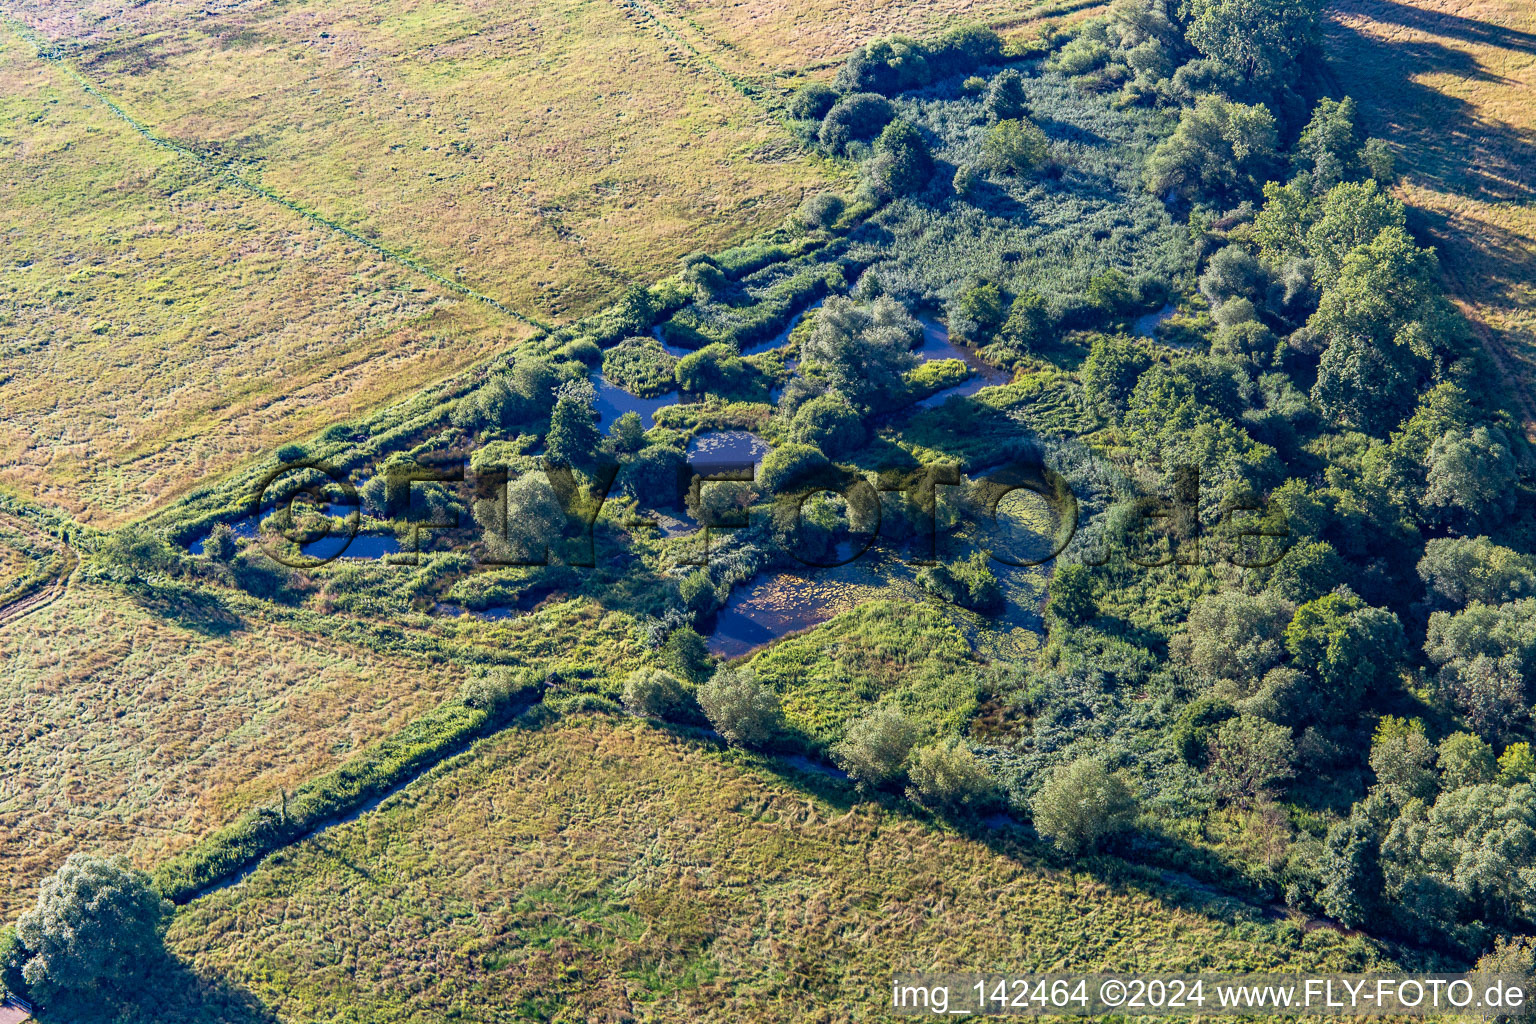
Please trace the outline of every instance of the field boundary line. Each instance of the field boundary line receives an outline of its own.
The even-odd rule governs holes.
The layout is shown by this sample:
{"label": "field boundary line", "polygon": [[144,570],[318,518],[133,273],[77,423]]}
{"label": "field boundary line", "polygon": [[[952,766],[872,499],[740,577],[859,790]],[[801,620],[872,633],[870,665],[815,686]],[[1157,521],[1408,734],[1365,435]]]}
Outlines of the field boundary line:
{"label": "field boundary line", "polygon": [[416,259],[368,238],[313,210],[240,176],[231,163],[219,163],[190,147],[159,135],[131,115],[93,83],[70,65],[58,48],[49,46],[28,27],[1,11],[0,17],[16,36],[34,47],[39,58],[48,63],[57,65],[89,95],[101,102],[113,114],[154,145],[178,155],[186,157],[215,173],[215,183],[228,183],[248,191],[284,208],[317,225],[343,236],[455,293],[480,302],[529,325],[553,333],[554,327],[515,309],[498,299],[461,282],[450,279]]}
{"label": "field boundary line", "polygon": [[0,628],[8,625],[51,604],[64,595],[80,566],[80,557],[67,542],[35,528],[15,517],[0,512],[0,519],[31,539],[55,546],[61,555],[63,560],[58,572],[49,580],[39,583],[32,589],[0,608]]}

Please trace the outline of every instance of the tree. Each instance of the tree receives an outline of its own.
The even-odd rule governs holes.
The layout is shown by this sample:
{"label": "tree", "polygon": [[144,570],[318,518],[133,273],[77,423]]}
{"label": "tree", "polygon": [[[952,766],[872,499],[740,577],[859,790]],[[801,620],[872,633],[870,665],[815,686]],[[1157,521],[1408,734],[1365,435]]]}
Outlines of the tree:
{"label": "tree", "polygon": [[1518,484],[1514,458],[1503,432],[1479,426],[1470,431],[1448,434],[1436,439],[1429,452],[1424,503],[1438,519],[1466,531],[1496,526],[1513,512],[1517,500]]}
{"label": "tree", "polygon": [[699,703],[716,730],[732,745],[753,748],[767,747],[779,732],[781,720],[780,704],[776,694],[758,679],[751,669],[724,667],[717,670],[712,678],[700,687],[697,695]]}
{"label": "tree", "polygon": [[1043,167],[1048,159],[1050,151],[1049,141],[1042,130],[1027,119],[1017,118],[999,121],[988,129],[983,139],[983,149],[985,165],[995,173],[1018,177],[1029,175]]}
{"label": "tree", "polygon": [[1432,538],[1427,543],[1416,571],[1426,584],[1430,601],[1440,607],[1461,608],[1474,601],[1490,605],[1498,605],[1536,594],[1536,559],[1512,549],[1494,544],[1488,537],[1470,538]]}
{"label": "tree", "polygon": [[1315,0],[1188,0],[1186,38],[1201,53],[1239,75],[1254,95],[1263,95],[1288,84],[1298,62],[1310,56],[1318,47],[1318,6]]}
{"label": "tree", "polygon": [[1050,338],[1054,324],[1054,318],[1045,300],[1034,291],[1027,291],[1015,297],[1008,311],[1008,315],[999,332],[999,338],[1011,349],[1023,354],[1031,352]]}
{"label": "tree", "polygon": [[1295,607],[1277,595],[1267,593],[1256,596],[1227,592],[1201,598],[1191,609],[1185,630],[1170,643],[1170,653],[1210,681],[1231,683],[1243,695],[1250,693],[1264,675],[1277,664],[1285,653],[1285,633]]}
{"label": "tree", "polygon": [[891,401],[891,396],[903,393],[902,374],[918,361],[911,350],[921,338],[922,326],[895,300],[883,295],[866,308],[845,297],[830,296],[818,313],[815,325],[801,352],[806,365],[813,366],[833,388],[847,396],[856,407],[867,410]]}
{"label": "tree", "polygon": [[1536,755],[1532,754],[1530,744],[1525,742],[1510,744],[1498,758],[1499,773],[1498,781],[1505,785],[1511,785],[1530,782],[1536,779]]}
{"label": "tree", "polygon": [[[1390,887],[1410,891],[1427,879],[1435,884],[1441,898],[1430,923],[1464,915],[1507,927],[1528,927],[1536,913],[1536,819],[1536,790],[1529,784],[1481,784],[1445,792],[1428,809],[1421,804],[1410,805],[1392,826],[1380,848]],[[1447,896],[1460,905],[1443,906]]]}
{"label": "tree", "polygon": [[1371,802],[1367,800],[1356,804],[1347,820],[1333,824],[1326,838],[1320,873],[1328,882],[1318,896],[1319,903],[1326,913],[1352,928],[1368,923],[1377,914],[1385,882],[1381,861],[1381,826],[1376,819]]}
{"label": "tree", "polygon": [[1080,376],[1089,401],[1104,415],[1115,418],[1126,409],[1127,402],[1140,377],[1152,364],[1152,357],[1146,347],[1122,336],[1099,335],[1092,340],[1089,353],[1082,366]]}
{"label": "tree", "polygon": [[1007,298],[998,286],[990,282],[983,282],[971,286],[960,292],[951,308],[950,324],[952,337],[969,344],[980,344],[985,342],[1003,325],[1009,310]]}
{"label": "tree", "polygon": [[1031,803],[1034,824],[1038,832],[1068,855],[1076,856],[1094,851],[1111,838],[1129,829],[1137,813],[1135,800],[1128,786],[1099,759],[1083,758],[1055,770]]}
{"label": "tree", "polygon": [[1293,151],[1292,162],[1293,173],[1307,173],[1313,194],[1321,194],[1341,182],[1357,178],[1367,173],[1362,157],[1362,142],[1357,127],[1357,113],[1355,101],[1349,96],[1340,101],[1325,97],[1319,101],[1308,124],[1303,130]]}
{"label": "tree", "polygon": [[1368,606],[1352,593],[1341,590],[1300,606],[1286,630],[1286,644],[1294,666],[1308,672],[1320,686],[1309,711],[1313,716],[1347,714],[1355,708],[1366,694],[1392,683],[1407,641],[1398,618],[1388,610]]}
{"label": "tree", "polygon": [[918,735],[916,727],[896,708],[882,707],[853,723],[848,729],[843,739],[832,748],[833,760],[853,779],[860,789],[874,789],[891,784],[899,780]]}
{"label": "tree", "polygon": [[671,631],[660,651],[663,662],[670,671],[690,683],[699,684],[708,678],[714,663],[700,634],[688,626],[683,626]]}
{"label": "tree", "polygon": [[1474,730],[1484,737],[1499,738],[1507,734],[1526,713],[1527,695],[1536,676],[1536,598],[1525,598],[1495,607],[1475,602],[1459,613],[1434,612],[1430,615],[1424,651],[1437,668],[1440,687],[1467,717]]}
{"label": "tree", "polygon": [[229,563],[238,552],[238,543],[233,529],[226,523],[216,523],[203,542],[203,554],[211,560],[220,563]]}
{"label": "tree", "polygon": [[1436,787],[1435,768],[1438,750],[1427,740],[1422,723],[1419,719],[1406,720],[1386,715],[1379,723],[1372,740],[1369,763],[1377,778],[1378,784],[1400,803],[1412,799],[1424,799],[1433,795]]}
{"label": "tree", "polygon": [[988,122],[994,124],[1002,121],[1026,119],[1028,115],[1028,104],[1022,77],[1017,70],[1009,68],[1000,72],[992,81],[983,104]]}
{"label": "tree", "polygon": [[1234,103],[1216,96],[1205,96],[1191,109],[1185,110],[1173,134],[1157,146],[1148,162],[1147,179],[1149,190],[1158,196],[1172,191],[1187,200],[1224,203],[1257,196],[1263,183],[1271,176],[1279,136],[1274,118],[1265,106]]}
{"label": "tree", "polygon": [[630,673],[622,692],[621,700],[625,710],[634,715],[664,719],[671,718],[687,706],[688,696],[681,683],[672,673],[656,668],[639,668]]}
{"label": "tree", "polygon": [[1048,597],[1045,610],[1048,617],[1070,626],[1081,625],[1097,616],[1096,586],[1090,568],[1081,564],[1066,564],[1057,567],[1048,586]]}
{"label": "tree", "polygon": [[924,190],[933,176],[934,166],[926,144],[917,129],[903,119],[892,122],[883,130],[874,147],[874,155],[869,166],[869,178],[877,195],[886,198],[915,194]]}
{"label": "tree", "polygon": [[570,381],[558,389],[546,442],[547,457],[555,462],[585,469],[592,465],[599,450],[601,436],[597,429],[593,410],[594,390],[587,380]]}
{"label": "tree", "polygon": [[1256,798],[1268,796],[1276,785],[1292,775],[1295,752],[1289,729],[1252,716],[1243,715],[1226,721],[1217,726],[1208,751],[1206,773],[1217,796],[1224,800],[1245,804]]}
{"label": "tree", "polygon": [[473,516],[482,529],[482,535],[492,555],[499,560],[531,564],[544,564],[550,551],[565,534],[568,518],[552,488],[541,473],[520,473],[508,481],[503,498],[479,500],[473,507]]}
{"label": "tree", "polygon": [[866,431],[861,419],[846,401],[835,395],[822,395],[803,403],[795,412],[791,429],[791,437],[797,443],[816,447],[832,459],[842,458],[855,452],[866,440]]}
{"label": "tree", "polygon": [[21,972],[32,995],[45,1006],[58,998],[94,998],[128,994],[130,984],[164,959],[163,938],[173,910],[145,873],[132,868],[123,858],[103,858],[76,852],[52,875],[43,881],[36,908],[20,916],[16,934],[28,956]]}
{"label": "tree", "polygon": [[908,768],[908,776],[917,795],[926,804],[950,810],[976,809],[989,803],[996,797],[996,787],[991,775],[970,747],[954,736],[947,740],[919,748],[912,753]]}
{"label": "tree", "polygon": [[637,413],[630,411],[619,416],[610,428],[608,438],[608,446],[615,456],[636,454],[645,444],[645,431],[642,420]]}
{"label": "tree", "polygon": [[1496,779],[1499,773],[1498,761],[1491,746],[1479,737],[1468,732],[1457,732],[1442,740],[1438,747],[1438,761],[1441,788],[1447,791],[1492,782]]}

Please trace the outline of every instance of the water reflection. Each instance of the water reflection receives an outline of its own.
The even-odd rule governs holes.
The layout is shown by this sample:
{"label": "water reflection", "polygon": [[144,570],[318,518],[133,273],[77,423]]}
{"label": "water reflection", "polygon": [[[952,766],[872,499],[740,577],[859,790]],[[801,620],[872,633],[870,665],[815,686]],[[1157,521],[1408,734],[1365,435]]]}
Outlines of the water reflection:
{"label": "water reflection", "polygon": [[953,387],[942,390],[918,402],[920,408],[937,407],[952,397],[968,397],[985,388],[1009,383],[1012,377],[1008,372],[985,363],[973,350],[958,345],[953,342],[946,326],[933,317],[919,317],[923,330],[923,341],[916,353],[926,361],[945,359],[959,359],[973,372],[967,380]]}
{"label": "water reflection", "polygon": [[823,300],[818,299],[816,302],[792,316],[786,327],[770,339],[744,348],[741,354],[747,356],[760,354],[780,347],[786,343],[790,335],[808,313],[823,306]]}

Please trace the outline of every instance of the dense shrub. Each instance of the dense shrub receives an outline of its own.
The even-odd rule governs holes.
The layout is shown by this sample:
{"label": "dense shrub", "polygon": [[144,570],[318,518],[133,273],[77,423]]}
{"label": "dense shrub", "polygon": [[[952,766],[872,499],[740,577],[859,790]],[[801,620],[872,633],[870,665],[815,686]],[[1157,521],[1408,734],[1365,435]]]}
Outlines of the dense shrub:
{"label": "dense shrub", "polygon": [[789,106],[789,111],[792,117],[804,120],[822,120],[837,101],[838,92],[824,83],[812,82],[797,90],[792,97]]}
{"label": "dense shrub", "polygon": [[834,193],[823,192],[809,194],[800,204],[796,213],[796,221],[805,229],[829,229],[835,224],[844,211],[844,201]]}
{"label": "dense shrub", "polygon": [[1094,851],[1110,838],[1129,829],[1136,813],[1135,801],[1128,787],[1099,760],[1084,758],[1057,769],[1030,804],[1036,830],[1064,852],[1076,856]]}
{"label": "dense shrub", "polygon": [[771,744],[780,730],[781,720],[779,701],[773,691],[759,681],[750,669],[725,667],[716,671],[713,677],[699,688],[697,698],[707,717],[717,731],[732,745],[761,749]]}
{"label": "dense shrub", "polygon": [[896,110],[884,97],[865,92],[844,96],[831,108],[823,120],[819,132],[819,140],[825,149],[837,154],[844,153],[850,142],[874,138],[895,118]]}
{"label": "dense shrub", "polygon": [[899,782],[903,774],[908,757],[918,737],[916,726],[898,710],[883,706],[850,725],[843,739],[831,749],[833,760],[863,789],[873,789]]}
{"label": "dense shrub", "polygon": [[956,737],[919,748],[911,754],[907,771],[914,793],[922,802],[938,808],[953,811],[982,809],[992,803],[997,795],[995,781],[971,748]]}
{"label": "dense shrub", "polygon": [[674,717],[688,705],[689,697],[678,678],[667,671],[651,668],[641,668],[633,671],[628,677],[624,686],[621,699],[624,709],[631,714],[654,718],[669,719]]}
{"label": "dense shrub", "polygon": [[817,448],[832,459],[840,459],[852,454],[864,443],[866,436],[865,428],[858,414],[850,408],[846,401],[830,394],[806,400],[795,412],[791,429],[791,437],[796,443]]}

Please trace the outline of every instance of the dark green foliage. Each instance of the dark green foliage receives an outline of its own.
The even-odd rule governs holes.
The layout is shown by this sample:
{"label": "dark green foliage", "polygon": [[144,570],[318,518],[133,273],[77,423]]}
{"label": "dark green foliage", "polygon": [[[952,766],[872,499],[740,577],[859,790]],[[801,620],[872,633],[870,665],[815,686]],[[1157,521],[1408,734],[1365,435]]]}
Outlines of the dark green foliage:
{"label": "dark green foliage", "polygon": [[562,387],[551,415],[550,427],[546,439],[546,452],[550,460],[584,469],[590,466],[598,455],[601,436],[597,430],[593,408],[593,388],[585,381],[577,381]]}
{"label": "dark green foliage", "polygon": [[1380,722],[1372,739],[1369,763],[1379,786],[1395,800],[1402,803],[1412,799],[1431,799],[1436,789],[1435,767],[1438,753],[1426,736],[1422,722],[1418,719],[1408,720],[1386,715]]}
{"label": "dark green foliage", "polygon": [[801,226],[807,229],[831,229],[843,213],[845,206],[843,200],[835,194],[827,192],[819,192],[808,195],[797,208],[796,219]]}
{"label": "dark green foliage", "polygon": [[1137,813],[1135,800],[1128,786],[1098,759],[1083,758],[1057,769],[1032,801],[1031,808],[1036,830],[1068,855],[1075,856],[1091,853],[1131,827]]}
{"label": "dark green foliage", "polygon": [[757,468],[757,482],[767,494],[782,494],[825,474],[831,467],[824,454],[810,445],[800,444],[785,444],[775,448],[763,457],[762,465]]}
{"label": "dark green foliage", "polygon": [[829,395],[817,397],[803,403],[795,412],[791,429],[791,437],[796,443],[815,447],[832,459],[840,459],[852,455],[866,440],[866,430],[860,418],[844,399]]}
{"label": "dark green foliage", "polygon": [[685,490],[686,456],[682,450],[668,445],[650,445],[641,449],[621,472],[619,483],[622,492],[648,507],[664,508],[676,505],[681,499]]}
{"label": "dark green foliage", "polygon": [[1473,602],[1498,605],[1536,594],[1536,558],[1493,543],[1486,537],[1470,538],[1437,538],[1428,540],[1416,571],[1427,586],[1429,598],[1437,605],[1448,608],[1461,608]]}
{"label": "dark green foliage", "polygon": [[1492,782],[1499,776],[1499,766],[1492,747],[1482,739],[1470,733],[1458,732],[1441,741],[1438,747],[1437,756],[1442,790],[1449,791],[1469,786]]}
{"label": "dark green foliage", "polygon": [[843,154],[851,142],[875,138],[896,115],[895,108],[884,97],[868,92],[859,92],[843,96],[828,112],[822,122],[818,135],[821,145],[834,154]]}
{"label": "dark green foliage", "polygon": [[962,26],[949,31],[935,41],[919,41],[899,36],[875,40],[851,55],[840,70],[836,82],[838,88],[846,92],[866,91],[890,95],[922,87],[945,77],[961,74],[1002,59],[1003,44],[997,33],[985,26]]}
{"label": "dark green foliage", "polygon": [[1238,711],[1228,700],[1215,696],[1207,695],[1190,702],[1181,710],[1170,734],[1170,745],[1189,764],[1203,767],[1210,750],[1210,743],[1216,728],[1223,723],[1237,716]]}
{"label": "dark green foliage", "polygon": [[603,356],[603,372],[608,381],[639,397],[653,397],[667,392],[675,386],[674,372],[678,359],[664,350],[659,342],[652,336],[637,336],[625,339]]}
{"label": "dark green foliage", "polygon": [[713,658],[709,654],[703,638],[692,628],[684,626],[672,631],[663,645],[660,653],[663,663],[670,671],[691,684],[698,685],[708,678],[714,666]]}
{"label": "dark green foliage", "polygon": [[837,101],[838,92],[824,83],[812,82],[796,90],[790,101],[789,110],[791,116],[798,119],[821,121]]}
{"label": "dark green foliage", "polygon": [[1031,175],[1045,166],[1050,154],[1050,142],[1040,128],[1026,119],[1017,118],[997,122],[986,133],[983,144],[984,159],[987,167],[996,174],[1020,177]]}
{"label": "dark green foliage", "polygon": [[36,906],[19,918],[15,934],[24,950],[23,978],[30,998],[45,1006],[62,1008],[72,1003],[137,995],[133,985],[164,958],[163,938],[173,909],[144,873],[132,868],[124,858],[103,858],[75,852],[42,884]]}
{"label": "dark green foliage", "polygon": [[964,561],[951,565],[941,564],[924,568],[919,571],[917,578],[919,585],[947,601],[984,615],[997,615],[1004,609],[1005,601],[1000,584],[987,565],[987,556],[979,552]]}
{"label": "dark green foliage", "polygon": [[683,391],[695,394],[713,393],[718,394],[730,394],[743,386],[752,370],[729,345],[721,343],[709,345],[678,360],[675,367],[675,380]]}
{"label": "dark green foliage", "polygon": [[1237,75],[1252,95],[1263,96],[1287,84],[1299,65],[1313,57],[1318,45],[1318,5],[1316,0],[1188,0],[1186,38],[1201,53]]}
{"label": "dark green foliage", "polygon": [[1096,587],[1091,568],[1080,564],[1065,564],[1056,568],[1051,580],[1046,608],[1046,616],[1070,626],[1080,625],[1097,616]]}
{"label": "dark green foliage", "polygon": [[984,109],[989,122],[995,124],[1001,121],[1027,119],[1029,112],[1028,101],[1023,86],[1022,78],[1016,70],[1009,68],[999,73],[992,81],[985,98]]}
{"label": "dark green foliage", "polygon": [[1435,612],[1430,616],[1424,650],[1437,669],[1441,689],[1452,699],[1478,733],[1491,739],[1507,736],[1527,714],[1528,696],[1536,679],[1536,598],[1526,598],[1496,606],[1474,603],[1457,613]]}
{"label": "dark green foliage", "polygon": [[1009,314],[1007,298],[994,283],[983,282],[963,290],[950,306],[948,317],[951,335],[956,341],[975,346],[983,345],[990,341],[1003,325]]}
{"label": "dark green foliage", "polygon": [[662,719],[674,718],[688,707],[690,699],[677,677],[666,671],[652,668],[641,668],[633,671],[626,680],[621,699],[624,709],[631,714]]}
{"label": "dark green foliage", "polygon": [[897,709],[882,707],[850,724],[842,740],[830,749],[835,761],[855,782],[861,790],[877,789],[901,781],[907,761],[919,735],[916,726]]}
{"label": "dark green foliage", "polygon": [[723,667],[698,688],[698,701],[712,725],[731,745],[752,748],[764,748],[772,743],[780,731],[782,721],[778,698],[750,669]]}
{"label": "dark green foliage", "polygon": [[998,335],[999,339],[1010,353],[1024,355],[1050,340],[1054,332],[1055,322],[1048,305],[1042,297],[1035,292],[1029,291],[1015,297]]}
{"label": "dark green foliage", "polygon": [[1397,616],[1385,609],[1370,607],[1353,594],[1342,592],[1324,596],[1298,608],[1286,632],[1286,644],[1294,666],[1310,673],[1317,686],[1316,695],[1305,712],[1318,717],[1348,715],[1369,694],[1375,694],[1394,682],[1406,648],[1406,639]]}
{"label": "dark green foliage", "polygon": [[1116,417],[1123,412],[1140,376],[1151,367],[1151,354],[1145,346],[1122,336],[1101,335],[1093,339],[1089,354],[1079,373],[1088,399],[1106,416]]}
{"label": "dark green foliage", "polygon": [[1289,729],[1252,716],[1245,715],[1229,719],[1216,726],[1210,740],[1206,761],[1206,776],[1219,799],[1246,804],[1257,798],[1271,796],[1276,786],[1291,776],[1295,753]]}
{"label": "dark green foliage", "polygon": [[1194,108],[1184,111],[1174,134],[1156,148],[1147,166],[1147,186],[1156,196],[1171,192],[1191,201],[1233,203],[1245,198],[1256,198],[1274,166],[1277,137],[1276,122],[1267,107],[1230,102],[1217,96],[1203,97]]}
{"label": "dark green foliage", "polygon": [[883,296],[867,307],[836,296],[829,298],[818,313],[814,329],[802,347],[802,373],[813,370],[857,406],[866,410],[880,407],[902,391],[901,374],[917,362],[911,351],[921,337],[921,326],[898,302]]}
{"label": "dark green foliage", "polygon": [[931,180],[934,169],[933,162],[920,132],[905,120],[895,120],[884,129],[875,145],[874,155],[868,167],[868,175],[876,195],[883,198],[914,194],[923,191]]}
{"label": "dark green foliage", "polygon": [[1347,820],[1334,824],[1328,832],[1320,875],[1327,883],[1317,898],[1324,911],[1348,927],[1358,927],[1373,919],[1378,913],[1385,882],[1380,859],[1381,828],[1363,805],[1357,805]]}

